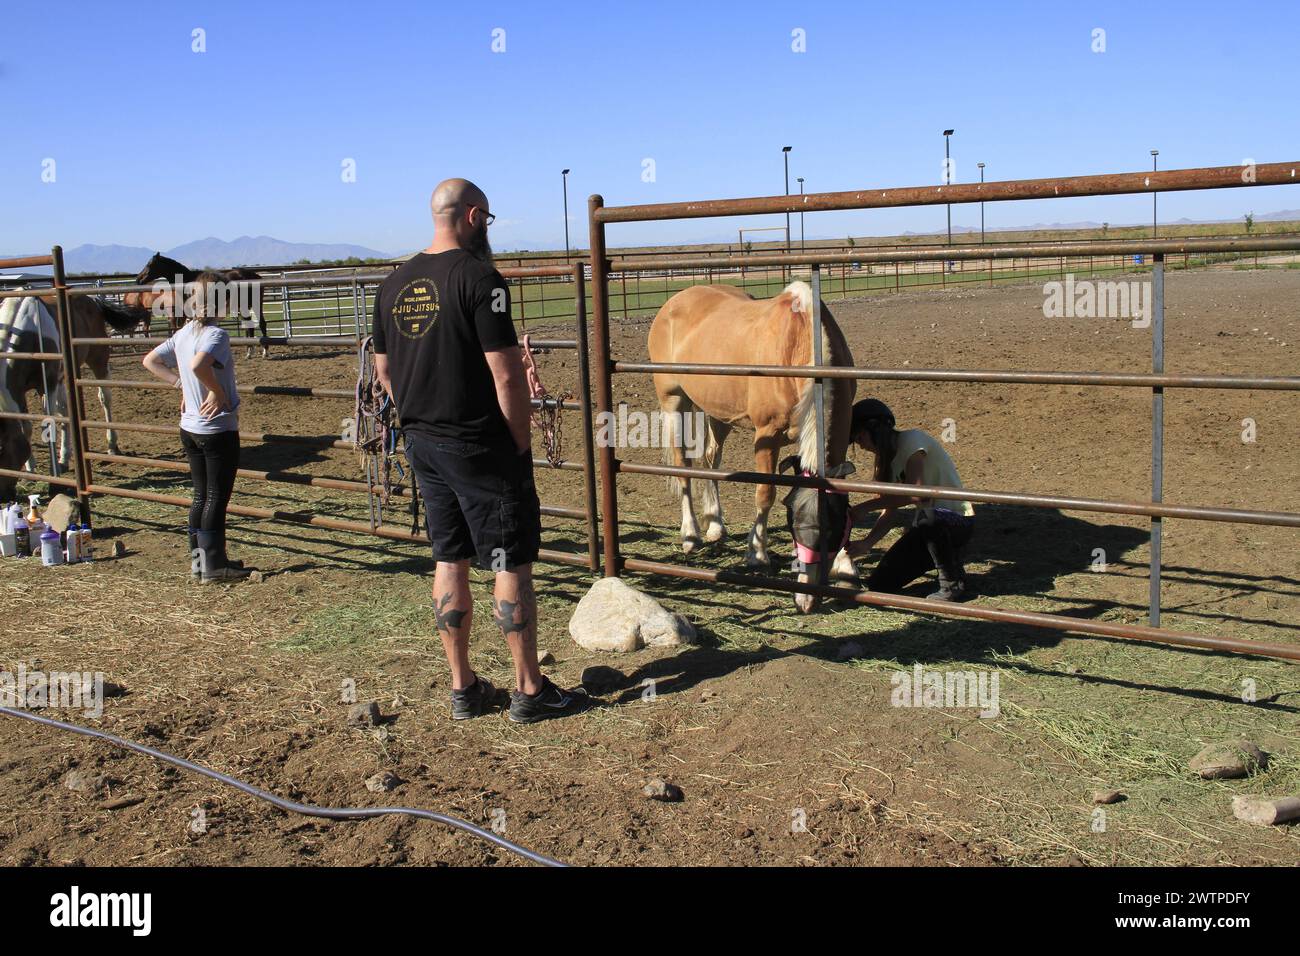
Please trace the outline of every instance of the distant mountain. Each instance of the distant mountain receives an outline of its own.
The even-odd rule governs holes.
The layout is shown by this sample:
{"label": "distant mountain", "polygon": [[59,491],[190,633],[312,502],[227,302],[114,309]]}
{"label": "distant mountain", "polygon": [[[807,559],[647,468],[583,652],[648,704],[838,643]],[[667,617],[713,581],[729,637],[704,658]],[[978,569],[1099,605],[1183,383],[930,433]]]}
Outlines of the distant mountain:
{"label": "distant mountain", "polygon": [[65,270],[71,273],[97,273],[138,272],[156,250],[143,247],[135,247],[114,244],[110,245],[83,245],[64,251]]}
{"label": "distant mountain", "polygon": [[243,236],[230,241],[208,238],[184,244],[167,251],[166,255],[194,268],[227,268],[243,265],[286,265],[301,261],[337,260],[351,258],[389,258],[389,254],[358,245],[285,242],[268,236],[251,237]]}
{"label": "distant mountain", "polygon": [[[210,237],[162,251],[166,255],[194,268],[227,268],[243,265],[287,265],[301,261],[340,260],[350,258],[389,258],[387,253],[356,245],[288,242],[265,236],[255,237],[243,236],[230,241]],[[86,244],[65,251],[65,265],[68,273],[136,273],[158,249],[117,245],[96,245]]]}

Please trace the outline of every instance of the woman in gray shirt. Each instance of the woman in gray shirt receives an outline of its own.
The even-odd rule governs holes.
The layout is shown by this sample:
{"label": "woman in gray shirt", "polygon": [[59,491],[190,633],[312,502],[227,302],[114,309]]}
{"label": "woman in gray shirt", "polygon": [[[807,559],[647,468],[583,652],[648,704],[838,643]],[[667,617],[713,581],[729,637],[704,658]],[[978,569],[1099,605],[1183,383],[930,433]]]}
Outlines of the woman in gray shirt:
{"label": "woman in gray shirt", "polygon": [[189,539],[192,573],[202,583],[228,582],[246,578],[251,572],[226,554],[226,515],[240,458],[237,393],[232,352],[228,333],[217,325],[217,317],[207,303],[214,283],[224,280],[210,273],[203,273],[186,289],[185,306],[188,321],[166,342],[156,347],[142,362],[152,375],[182,390],[180,439],[190,464],[194,492],[189,515]]}

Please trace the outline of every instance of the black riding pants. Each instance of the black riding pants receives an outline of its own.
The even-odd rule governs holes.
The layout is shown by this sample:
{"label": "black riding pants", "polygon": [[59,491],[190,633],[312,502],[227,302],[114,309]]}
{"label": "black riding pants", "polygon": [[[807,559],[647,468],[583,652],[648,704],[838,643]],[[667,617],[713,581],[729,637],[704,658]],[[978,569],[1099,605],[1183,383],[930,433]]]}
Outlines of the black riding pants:
{"label": "black riding pants", "polygon": [[226,514],[240,460],[240,443],[238,430],[230,430],[210,435],[195,434],[182,429],[180,433],[182,445],[189,460],[193,486],[193,496],[189,516],[189,526],[192,531],[221,532],[225,530]]}

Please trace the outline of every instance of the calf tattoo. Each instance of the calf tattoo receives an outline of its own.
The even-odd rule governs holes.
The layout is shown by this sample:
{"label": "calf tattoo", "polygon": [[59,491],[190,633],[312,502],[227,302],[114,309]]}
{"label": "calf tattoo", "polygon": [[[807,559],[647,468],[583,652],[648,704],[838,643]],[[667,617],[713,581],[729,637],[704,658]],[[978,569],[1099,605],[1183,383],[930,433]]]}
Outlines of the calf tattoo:
{"label": "calf tattoo", "polygon": [[435,606],[434,610],[437,629],[451,632],[461,628],[465,618],[469,611],[452,609],[448,608],[453,598],[452,592],[446,592]]}
{"label": "calf tattoo", "polygon": [[522,615],[519,623],[514,620],[516,611],[524,601],[512,602],[504,599],[495,603],[495,619],[503,634],[508,637],[513,633],[525,634],[529,621],[527,617]]}

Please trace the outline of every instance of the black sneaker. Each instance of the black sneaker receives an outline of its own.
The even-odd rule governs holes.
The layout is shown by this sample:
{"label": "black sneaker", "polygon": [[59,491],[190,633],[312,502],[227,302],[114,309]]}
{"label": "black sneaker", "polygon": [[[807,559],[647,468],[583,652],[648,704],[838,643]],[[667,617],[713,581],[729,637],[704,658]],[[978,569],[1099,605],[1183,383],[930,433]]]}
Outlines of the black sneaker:
{"label": "black sneaker", "polygon": [[483,677],[476,675],[476,682],[469,687],[462,690],[453,690],[451,695],[452,703],[452,720],[464,720],[480,716],[491,703],[497,692],[495,687]]}
{"label": "black sneaker", "polygon": [[509,714],[510,720],[517,723],[531,723],[550,718],[565,716],[577,713],[589,706],[590,698],[584,689],[563,690],[555,685],[549,678],[543,678],[544,682],[541,690],[536,695],[529,695],[517,690],[512,693]]}

